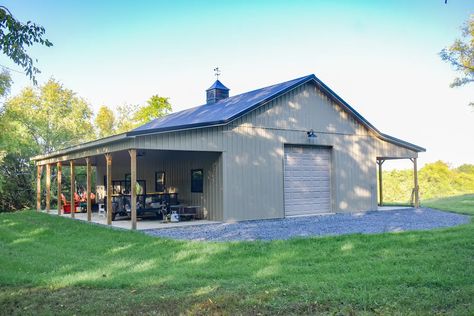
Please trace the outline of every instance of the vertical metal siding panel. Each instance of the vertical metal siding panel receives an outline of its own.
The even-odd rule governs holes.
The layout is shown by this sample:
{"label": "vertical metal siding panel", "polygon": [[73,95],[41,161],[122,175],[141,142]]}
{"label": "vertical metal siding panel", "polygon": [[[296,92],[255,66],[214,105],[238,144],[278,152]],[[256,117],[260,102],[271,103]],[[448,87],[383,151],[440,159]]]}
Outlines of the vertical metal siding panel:
{"label": "vertical metal siding panel", "polygon": [[210,160],[210,162],[208,162],[208,167],[210,171],[210,176],[208,179],[208,184],[207,186],[209,191],[206,200],[207,205],[208,209],[208,217],[210,217],[212,212],[214,211],[215,188],[216,181],[215,180],[214,164],[214,160]]}
{"label": "vertical metal siding panel", "polygon": [[235,156],[235,149],[234,138],[236,137],[233,132],[229,130],[226,134],[226,142],[225,142],[227,153],[225,159],[225,178],[224,176],[225,197],[224,220],[230,219],[233,212],[233,200],[234,194],[230,193],[235,190],[232,184],[238,184],[235,180],[233,173],[234,167],[233,159]]}
{"label": "vertical metal siding panel", "polygon": [[[232,132],[229,135],[230,140],[229,143],[229,152],[231,153],[228,157],[228,163],[227,165],[228,171],[226,179],[229,182],[227,187],[232,191],[232,195],[229,190],[227,205],[228,209],[228,218],[236,219],[235,214],[239,212],[235,210],[235,209],[238,202],[237,197],[238,190],[241,190],[242,183],[240,177],[240,173],[237,166],[235,159],[239,152],[237,137],[239,136]],[[240,205],[241,208],[244,205]]]}
{"label": "vertical metal siding panel", "polygon": [[226,164],[225,166],[226,161],[225,160],[226,152],[223,152],[220,156],[220,178],[219,176],[220,182],[220,195],[219,193],[220,201],[220,210],[219,214],[220,216],[220,220],[225,220],[226,204],[226,192],[227,188],[225,187],[226,171]]}
{"label": "vertical metal siding panel", "polygon": [[204,141],[204,136],[205,134],[203,129],[200,129],[199,132],[200,139],[199,140],[199,147],[201,147],[201,148],[205,146],[207,142]]}
{"label": "vertical metal siding panel", "polygon": [[152,140],[150,136],[146,137],[143,140],[143,146],[146,148],[152,148]]}
{"label": "vertical metal siding panel", "polygon": [[167,133],[167,137],[168,149],[172,150],[177,148],[176,145],[176,133]]}
{"label": "vertical metal siding panel", "polygon": [[220,175],[219,180],[220,178],[220,195],[219,193],[220,201],[219,199],[220,204],[220,208],[218,214],[220,215],[221,219],[221,220],[225,220],[226,204],[226,189],[225,185],[226,173],[226,168],[225,161],[226,153],[225,151],[221,153],[220,158]]}
{"label": "vertical metal siding panel", "polygon": [[205,205],[207,209],[208,213],[209,219],[216,220],[222,220],[222,216],[220,214],[221,210],[219,208],[219,200],[220,182],[221,182],[220,178],[219,167],[220,163],[221,155],[217,154],[208,154],[206,159],[205,176],[206,181],[205,186],[205,190],[204,194],[205,200]]}
{"label": "vertical metal siding panel", "polygon": [[196,130],[192,130],[190,131],[191,137],[191,141],[190,148],[191,150],[195,150],[196,146],[195,147],[196,141]]}

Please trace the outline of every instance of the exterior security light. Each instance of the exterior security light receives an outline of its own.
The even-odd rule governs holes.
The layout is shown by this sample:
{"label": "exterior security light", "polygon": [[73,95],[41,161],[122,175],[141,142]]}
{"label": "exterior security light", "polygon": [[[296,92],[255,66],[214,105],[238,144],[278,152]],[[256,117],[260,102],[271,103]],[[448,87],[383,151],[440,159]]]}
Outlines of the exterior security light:
{"label": "exterior security light", "polygon": [[317,136],[312,128],[311,130],[306,132],[307,133],[307,137],[310,138],[316,138]]}

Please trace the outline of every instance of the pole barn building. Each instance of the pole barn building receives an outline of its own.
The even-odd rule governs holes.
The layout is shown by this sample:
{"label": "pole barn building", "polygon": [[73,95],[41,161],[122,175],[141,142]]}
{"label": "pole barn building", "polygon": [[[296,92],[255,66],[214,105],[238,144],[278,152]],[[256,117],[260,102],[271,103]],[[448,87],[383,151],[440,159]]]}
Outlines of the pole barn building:
{"label": "pole barn building", "polygon": [[[287,216],[377,209],[377,192],[382,189],[377,184],[377,164],[381,172],[382,163],[388,159],[411,159],[414,163],[415,176],[413,194],[414,204],[418,206],[418,187],[416,177],[416,158],[426,149],[382,133],[371,124],[314,75],[311,75],[230,97],[229,90],[218,79],[206,92],[207,100],[206,104],[168,115],[150,122],[129,132],[82,144],[45,155],[32,158],[38,167],[39,180],[45,165],[48,178],[52,166],[57,166],[58,172],[66,162],[72,167],[80,165],[88,166],[88,192],[95,191],[90,187],[91,167],[95,166],[98,199],[113,195],[113,180],[127,179],[132,189],[138,181],[142,188],[141,193],[131,192],[132,200],[138,195],[156,191],[177,192],[181,200],[201,207],[206,219],[220,221],[279,218]],[[136,205],[132,204],[132,227],[136,227]],[[49,191],[50,181],[46,181],[47,205],[49,209]],[[41,185],[38,180],[38,209],[41,196]],[[111,210],[110,199],[106,203]]]}

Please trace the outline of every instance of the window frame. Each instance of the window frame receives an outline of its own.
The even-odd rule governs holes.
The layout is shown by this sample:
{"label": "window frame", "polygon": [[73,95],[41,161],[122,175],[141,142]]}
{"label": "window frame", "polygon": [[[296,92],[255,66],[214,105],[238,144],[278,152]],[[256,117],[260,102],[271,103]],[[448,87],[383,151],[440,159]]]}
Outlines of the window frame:
{"label": "window frame", "polygon": [[[204,183],[204,173],[202,168],[198,168],[200,169],[192,169],[191,172],[191,193],[203,193]],[[201,174],[201,180],[200,178],[201,183],[200,186],[196,187],[195,181],[193,177],[194,173],[197,173],[195,172],[200,172]]]}
{"label": "window frame", "polygon": [[[159,170],[161,171],[155,171],[155,179],[154,186],[155,192],[165,192],[166,188],[166,172],[163,170]],[[162,182],[163,190],[161,191],[159,191],[157,187],[158,183],[157,179],[158,180],[157,176],[159,173],[163,174],[163,184]]]}

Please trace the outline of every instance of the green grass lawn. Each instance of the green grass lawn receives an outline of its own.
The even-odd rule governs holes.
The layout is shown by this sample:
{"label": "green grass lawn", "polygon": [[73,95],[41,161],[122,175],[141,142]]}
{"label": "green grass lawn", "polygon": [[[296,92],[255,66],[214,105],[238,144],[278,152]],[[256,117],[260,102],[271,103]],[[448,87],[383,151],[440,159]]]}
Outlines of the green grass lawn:
{"label": "green grass lawn", "polygon": [[445,198],[427,200],[422,203],[422,205],[427,207],[440,209],[470,215],[474,215],[474,194],[467,194],[465,195],[456,196]]}
{"label": "green grass lawn", "polygon": [[[150,237],[138,232],[115,230],[68,219],[28,211],[0,214],[0,315],[82,314],[269,314],[440,314],[473,315],[474,308],[474,224],[429,231],[344,236],[268,242],[244,242],[222,243],[176,241]],[[471,213],[472,209],[469,203],[452,199],[449,205],[457,211]],[[432,207],[444,208],[444,201],[433,202]],[[474,203],[474,196],[463,197]]]}

